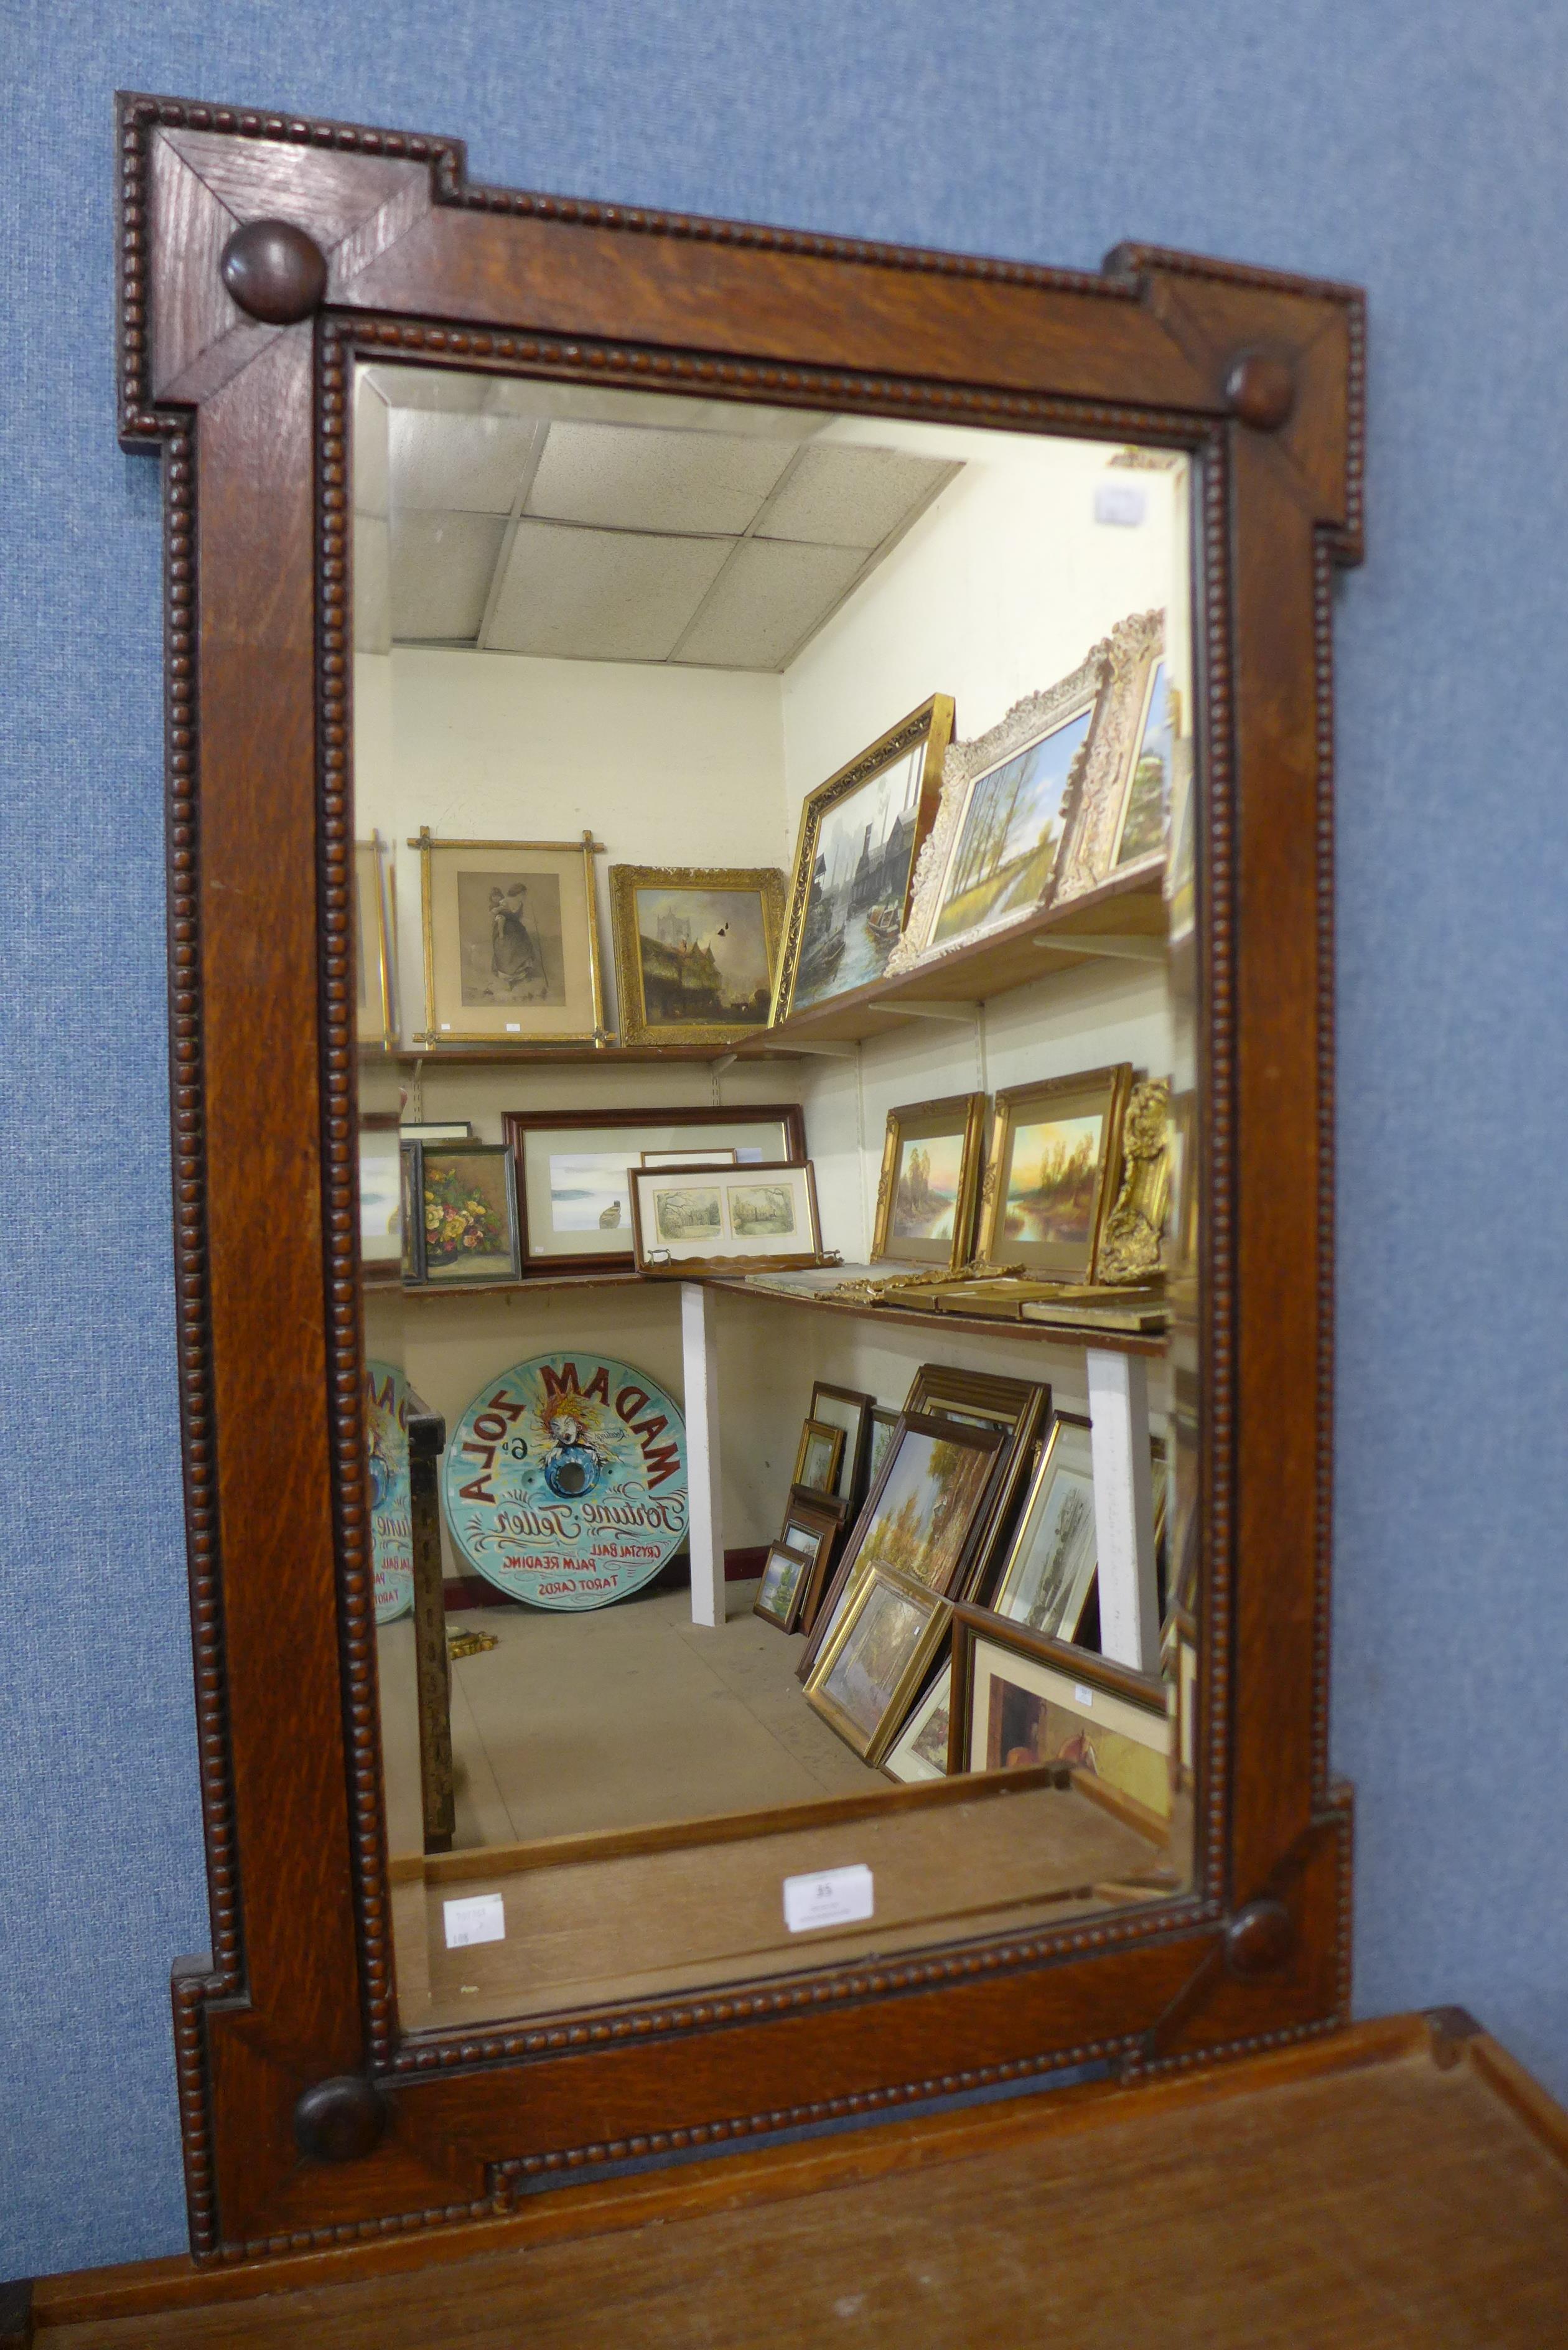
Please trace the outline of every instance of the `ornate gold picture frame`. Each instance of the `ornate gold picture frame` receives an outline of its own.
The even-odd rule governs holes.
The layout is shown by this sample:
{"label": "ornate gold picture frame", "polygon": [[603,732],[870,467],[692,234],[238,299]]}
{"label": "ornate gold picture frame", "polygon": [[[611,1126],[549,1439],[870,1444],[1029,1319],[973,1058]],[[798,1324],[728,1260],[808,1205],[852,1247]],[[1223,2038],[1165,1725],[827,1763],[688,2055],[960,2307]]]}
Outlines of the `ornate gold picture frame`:
{"label": "ornate gold picture frame", "polygon": [[955,1273],[971,1259],[987,1097],[981,1091],[890,1108],[888,1115],[870,1255],[873,1263],[890,1261],[923,1264]]}
{"label": "ornate gold picture frame", "polygon": [[1018,1263],[1035,1276],[1090,1284],[1097,1278],[1102,1236],[1120,1178],[1123,1120],[1132,1083],[1131,1065],[1121,1064],[1001,1091],[996,1096],[989,1157],[982,1183],[978,1255],[991,1262]]}
{"label": "ornate gold picture frame", "polygon": [[377,831],[367,840],[356,840],[354,849],[357,991],[357,1039],[360,1049],[395,1052],[399,1039],[395,976],[395,951],[388,845]]}
{"label": "ornate gold picture frame", "polygon": [[774,868],[667,868],[617,865],[608,873],[621,1041],[628,1045],[722,1045],[760,1032],[769,1023],[784,904],[783,875]]}

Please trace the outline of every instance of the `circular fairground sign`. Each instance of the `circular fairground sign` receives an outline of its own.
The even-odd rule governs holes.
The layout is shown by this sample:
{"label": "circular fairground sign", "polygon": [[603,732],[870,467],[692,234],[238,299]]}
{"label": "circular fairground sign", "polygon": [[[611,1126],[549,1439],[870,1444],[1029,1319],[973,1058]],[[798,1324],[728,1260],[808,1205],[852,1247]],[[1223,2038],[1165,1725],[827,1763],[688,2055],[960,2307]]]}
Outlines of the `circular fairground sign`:
{"label": "circular fairground sign", "polygon": [[448,1527],[460,1554],[476,1572],[514,1598],[548,1609],[582,1610],[605,1606],[645,1585],[686,1541],[688,1516],[684,1422],[678,1405],[650,1377],[619,1361],[580,1349],[535,1357],[486,1382],[450,1436],[442,1470]]}
{"label": "circular fairground sign", "polygon": [[368,1359],[365,1368],[365,1404],[374,1580],[375,1617],[378,1624],[391,1622],[411,1609],[413,1591],[410,1494],[407,1427],[409,1387],[400,1369],[382,1362]]}

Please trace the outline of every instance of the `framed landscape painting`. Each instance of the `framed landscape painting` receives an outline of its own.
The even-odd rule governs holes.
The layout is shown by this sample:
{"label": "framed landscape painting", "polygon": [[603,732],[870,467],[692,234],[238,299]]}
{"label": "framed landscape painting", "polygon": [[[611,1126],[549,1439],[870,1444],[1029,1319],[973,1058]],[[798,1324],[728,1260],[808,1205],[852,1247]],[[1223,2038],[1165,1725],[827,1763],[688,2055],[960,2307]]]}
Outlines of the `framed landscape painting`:
{"label": "framed landscape painting", "polygon": [[1089,1422],[1076,1416],[1057,1413],[1044,1449],[992,1605],[994,1613],[1063,1641],[1073,1642],[1083,1621],[1097,1567],[1097,1534]]}
{"label": "framed landscape painting", "polygon": [[971,1260],[987,1096],[977,1091],[888,1110],[876,1207],[871,1262],[904,1262],[955,1271]]}
{"label": "framed landscape painting", "polygon": [[994,1263],[1022,1263],[1034,1275],[1083,1284],[1096,1280],[1102,1231],[1119,1180],[1122,1126],[1132,1082],[1131,1066],[1124,1064],[998,1092],[983,1189],[978,1253]]}
{"label": "framed landscape painting", "polygon": [[953,733],[954,705],[951,697],[939,692],[805,796],[802,813],[778,979],[774,1019],[827,1001],[880,978],[902,934],[917,858],[935,818],[945,755]]}
{"label": "framed landscape painting", "polygon": [[889,1745],[947,1630],[950,1606],[919,1580],[884,1565],[876,1565],[865,1576],[837,1627],[830,1635],[806,1683],[807,1700],[865,1761],[876,1766]]}
{"label": "framed landscape painting", "polygon": [[431,1045],[473,1043],[599,1044],[605,1042],[591,833],[576,842],[437,840],[424,827],[410,843],[421,855],[425,992],[425,1042]]}
{"label": "framed landscape painting", "polygon": [[768,1024],[784,905],[783,878],[775,869],[656,868],[614,865],[609,880],[621,1042],[628,1045],[711,1045],[733,1041]]}

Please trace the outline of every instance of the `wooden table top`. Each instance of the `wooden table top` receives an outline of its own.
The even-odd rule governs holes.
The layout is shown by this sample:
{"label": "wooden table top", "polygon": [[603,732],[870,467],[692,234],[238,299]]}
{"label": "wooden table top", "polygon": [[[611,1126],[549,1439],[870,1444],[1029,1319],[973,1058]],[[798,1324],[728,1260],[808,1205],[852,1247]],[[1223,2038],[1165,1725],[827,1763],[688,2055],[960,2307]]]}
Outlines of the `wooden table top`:
{"label": "wooden table top", "polygon": [[756,2350],[853,2345],[853,2350],[949,2350],[949,2345],[1059,2344],[1075,2350],[1543,2350],[1568,2342],[1568,2116],[1457,2010],[1355,2027],[1293,2049],[1128,2087],[1082,2086],[545,2194],[480,2240],[472,2232],[283,2261],[259,2272],[198,2276],[178,2261],[39,2282],[33,2308],[38,2338],[61,2350],[130,2350],[130,2345],[402,2350],[529,2345],[529,2350]]}

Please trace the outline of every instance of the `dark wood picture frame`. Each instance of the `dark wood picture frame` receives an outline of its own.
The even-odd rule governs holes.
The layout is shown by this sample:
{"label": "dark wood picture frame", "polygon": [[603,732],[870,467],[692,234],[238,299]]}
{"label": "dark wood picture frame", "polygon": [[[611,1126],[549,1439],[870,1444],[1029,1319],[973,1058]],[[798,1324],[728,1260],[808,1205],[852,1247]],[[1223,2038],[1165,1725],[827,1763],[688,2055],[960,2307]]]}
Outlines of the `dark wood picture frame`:
{"label": "dark wood picture frame", "polygon": [[533,1255],[528,1240],[526,1173],[524,1157],[524,1137],[532,1131],[649,1127],[680,1125],[721,1127],[776,1119],[784,1123],[788,1147],[785,1159],[799,1162],[806,1158],[804,1115],[798,1103],[721,1106],[710,1105],[661,1108],[516,1111],[502,1113],[503,1132],[514,1158],[516,1195],[524,1275],[556,1275],[583,1272],[633,1271],[635,1263],[634,1250]]}
{"label": "dark wood picture frame", "polygon": [[[755,2143],[771,2133],[1071,2065],[1106,2064],[1123,2080],[1334,2028],[1348,2013],[1350,1797],[1329,1780],[1326,1746],[1332,1355],[1332,574],[1361,554],[1364,304],[1357,289],[1128,244],[1098,275],[927,253],[473,186],[460,142],[204,103],[127,94],[118,110],[118,365],[122,445],[162,455],[174,1226],[188,1534],[211,1948],[174,1967],[174,2023],[192,2253],[225,2264],[427,2229],[483,2230],[529,2189],[635,2156]],[[360,1389],[352,899],[348,418],[357,356],[1167,446],[1192,458],[1200,761],[1196,887],[1172,959],[1197,1007],[1200,1284],[1182,1283],[1172,1348],[1179,1427],[1204,1430],[1191,1518],[1202,1551],[1196,1875],[1189,1891],[1091,1920],[902,1951],[868,1971],[805,1953],[778,1983],[404,2042],[397,2023],[381,1805]]]}
{"label": "dark wood picture frame", "polygon": [[793,1525],[802,1527],[812,1534],[815,1546],[811,1575],[803,1589],[793,1628],[807,1635],[812,1630],[850,1520],[849,1503],[836,1495],[819,1493],[794,1484],[783,1515],[779,1538],[785,1541]]}
{"label": "dark wood picture frame", "polygon": [[959,1603],[953,1609],[951,1626],[948,1776],[971,1775],[965,1757],[970,1743],[973,1654],[976,1638],[983,1637],[1000,1646],[1069,1674],[1085,1685],[1120,1696],[1152,1713],[1165,1710],[1164,1684],[1159,1676],[1144,1674],[1036,1630],[1027,1625],[971,1603]]}
{"label": "dark wood picture frame", "polygon": [[[409,1236],[410,1260],[418,1265],[410,1279],[421,1286],[455,1287],[516,1282],[522,1279],[521,1235],[514,1158],[508,1147],[472,1139],[445,1143],[408,1142],[401,1147],[411,1163],[410,1186],[414,1206],[413,1229]],[[430,1158],[482,1158],[499,1163],[509,1221],[507,1234],[508,1270],[503,1274],[493,1268],[472,1274],[444,1271],[431,1275],[429,1238],[425,1219],[427,1162]]]}

